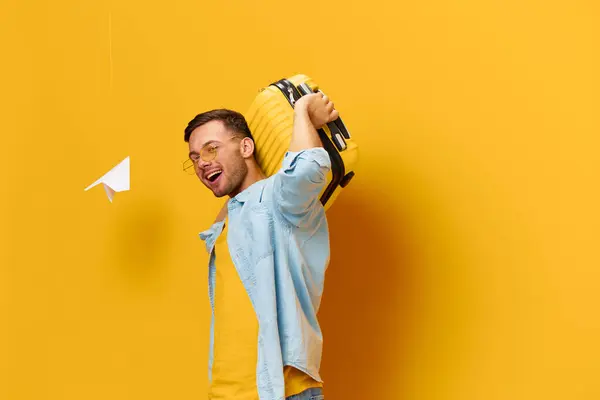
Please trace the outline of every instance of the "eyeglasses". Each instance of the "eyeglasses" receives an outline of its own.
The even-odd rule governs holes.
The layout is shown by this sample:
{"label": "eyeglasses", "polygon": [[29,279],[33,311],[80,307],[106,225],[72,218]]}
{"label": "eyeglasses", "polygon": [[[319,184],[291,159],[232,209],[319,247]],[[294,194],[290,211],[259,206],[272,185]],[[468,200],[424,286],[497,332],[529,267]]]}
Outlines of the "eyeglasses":
{"label": "eyeglasses", "polygon": [[[183,162],[183,170],[189,174],[195,174],[195,169],[200,161],[209,162],[215,159],[218,153],[218,150],[223,143],[214,142],[213,143],[209,143],[202,147],[199,154],[196,153],[191,155],[190,157]],[[228,141],[235,139],[240,139],[239,137],[233,136],[228,139]]]}

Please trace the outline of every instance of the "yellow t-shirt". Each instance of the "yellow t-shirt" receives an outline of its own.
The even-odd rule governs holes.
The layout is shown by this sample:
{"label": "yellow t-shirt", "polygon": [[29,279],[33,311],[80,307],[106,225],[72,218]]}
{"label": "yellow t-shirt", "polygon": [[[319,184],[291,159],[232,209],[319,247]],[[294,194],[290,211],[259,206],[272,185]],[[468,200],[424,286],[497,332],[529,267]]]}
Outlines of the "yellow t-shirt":
{"label": "yellow t-shirt", "polygon": [[[256,381],[258,330],[258,321],[251,302],[232,261],[227,244],[227,220],[225,226],[215,244],[216,260],[216,273],[214,299],[215,312],[213,366],[208,398],[212,400],[222,399],[233,400],[258,400]],[[290,366],[284,367],[285,397],[291,396],[313,387],[322,387],[321,383],[314,380],[308,375]]]}

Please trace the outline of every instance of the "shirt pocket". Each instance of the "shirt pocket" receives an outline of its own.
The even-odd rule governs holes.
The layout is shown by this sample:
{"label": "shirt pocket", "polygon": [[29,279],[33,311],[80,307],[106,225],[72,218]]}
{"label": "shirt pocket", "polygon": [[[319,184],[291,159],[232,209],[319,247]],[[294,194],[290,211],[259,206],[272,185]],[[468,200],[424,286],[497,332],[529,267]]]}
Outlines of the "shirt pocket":
{"label": "shirt pocket", "polygon": [[270,203],[262,202],[246,207],[241,214],[240,223],[230,227],[232,231],[239,229],[235,235],[238,241],[242,254],[240,254],[244,259],[244,264],[251,266],[257,265],[262,259],[268,257],[274,253],[274,239],[273,235],[274,223]]}

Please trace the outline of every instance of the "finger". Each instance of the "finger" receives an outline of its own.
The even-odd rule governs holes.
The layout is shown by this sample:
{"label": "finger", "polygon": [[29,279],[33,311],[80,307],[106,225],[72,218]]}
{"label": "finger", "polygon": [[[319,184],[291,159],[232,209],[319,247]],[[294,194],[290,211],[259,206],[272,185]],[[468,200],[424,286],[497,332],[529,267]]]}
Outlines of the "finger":
{"label": "finger", "polygon": [[339,112],[337,110],[333,110],[330,115],[330,121],[335,121],[339,116]]}
{"label": "finger", "polygon": [[328,113],[330,113],[334,110],[334,106],[333,102],[330,102],[326,104],[326,109]]}

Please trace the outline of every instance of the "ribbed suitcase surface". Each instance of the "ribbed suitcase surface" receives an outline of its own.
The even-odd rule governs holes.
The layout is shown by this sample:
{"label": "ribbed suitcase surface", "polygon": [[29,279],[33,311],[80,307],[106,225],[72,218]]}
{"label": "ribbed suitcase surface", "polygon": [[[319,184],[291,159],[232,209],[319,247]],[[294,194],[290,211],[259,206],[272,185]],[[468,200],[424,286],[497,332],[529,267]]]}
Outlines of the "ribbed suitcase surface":
{"label": "ribbed suitcase surface", "polygon": [[[262,88],[247,111],[245,116],[256,143],[256,158],[264,173],[269,177],[279,170],[291,140],[294,116],[293,107],[294,102],[304,94],[320,89],[307,75],[295,75],[286,79],[280,80]],[[354,169],[358,160],[358,146],[353,140],[344,124],[341,115],[339,119],[319,130],[324,147],[328,152],[332,161],[332,169],[327,178],[328,184],[321,194],[321,200],[326,210],[332,205],[342,189],[348,184],[354,175]]]}

